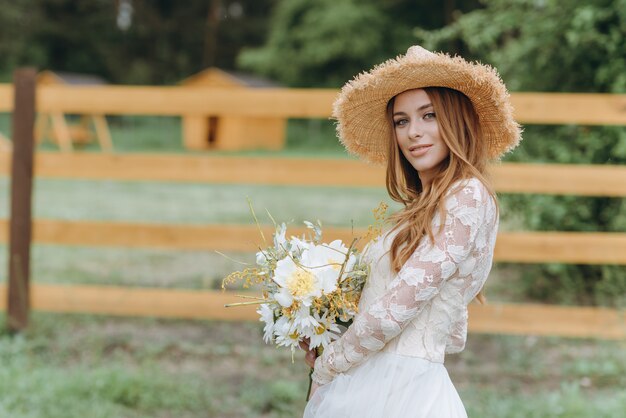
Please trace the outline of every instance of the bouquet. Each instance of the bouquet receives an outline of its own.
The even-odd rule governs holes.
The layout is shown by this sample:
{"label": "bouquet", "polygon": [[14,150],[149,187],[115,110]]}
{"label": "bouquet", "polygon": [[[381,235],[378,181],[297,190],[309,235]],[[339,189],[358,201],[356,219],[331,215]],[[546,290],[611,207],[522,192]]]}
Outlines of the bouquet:
{"label": "bouquet", "polygon": [[348,325],[357,311],[362,290],[369,273],[369,266],[355,246],[357,238],[347,245],[340,240],[335,240],[329,243],[322,242],[321,222],[304,222],[310,232],[309,236],[287,238],[287,228],[284,223],[276,226],[272,244],[256,253],[256,266],[232,273],[224,279],[222,288],[229,283],[244,281],[243,287],[260,286],[262,297],[244,296],[255,301],[229,304],[225,306],[260,304],[257,312],[264,323],[264,342],[292,348],[292,357],[301,340],[308,339],[310,348],[318,351],[340,336],[339,324]]}
{"label": "bouquet", "polygon": [[[240,296],[254,301],[229,304],[225,307],[255,304],[260,305],[257,311],[264,326],[264,341],[291,348],[292,357],[302,340],[308,340],[309,348],[320,354],[324,348],[341,335],[340,325],[348,326],[357,312],[362,291],[370,272],[369,264],[364,260],[363,253],[356,248],[357,237],[347,247],[340,239],[327,243],[322,242],[322,227],[320,222],[313,223],[304,221],[310,235],[287,238],[287,226],[283,223],[276,226],[272,244],[256,253],[256,266],[232,273],[223,280],[222,289],[228,284],[242,281],[244,288],[260,285],[262,297]],[[376,223],[368,227],[365,239],[370,239],[380,235],[388,206],[382,202],[373,212]],[[252,215],[259,227],[258,221],[249,201]],[[311,387],[311,369],[307,399]],[[258,227],[264,241],[263,231]]]}

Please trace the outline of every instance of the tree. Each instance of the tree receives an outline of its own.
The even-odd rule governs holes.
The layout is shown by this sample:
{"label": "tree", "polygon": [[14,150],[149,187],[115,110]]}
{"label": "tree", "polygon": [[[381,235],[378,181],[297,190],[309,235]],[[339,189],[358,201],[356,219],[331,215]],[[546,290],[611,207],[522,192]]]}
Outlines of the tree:
{"label": "tree", "polygon": [[0,63],[0,76],[8,80],[14,67],[21,65],[32,65],[42,69],[97,74],[115,83],[154,84],[173,83],[202,69],[207,65],[216,65],[226,69],[234,69],[235,58],[243,45],[256,46],[264,42],[268,23],[266,12],[275,0],[189,0],[184,2],[133,0],[132,22],[127,31],[117,28],[117,2],[109,0],[25,0],[18,2],[2,2],[0,17],[0,53],[4,59]]}
{"label": "tree", "polygon": [[335,86],[345,81],[347,74],[352,74],[381,58],[385,24],[380,8],[371,1],[360,2],[356,0],[321,0],[314,2],[306,0],[292,0],[279,2],[272,19],[272,27],[267,44],[262,48],[244,50],[239,59],[240,66],[277,79],[292,86]]}
{"label": "tree", "polygon": [[338,87],[353,76],[388,58],[404,53],[415,41],[411,30],[417,25],[429,28],[442,27],[456,8],[468,9],[476,6],[476,0],[447,0],[443,5],[423,0],[318,0],[314,2],[303,0],[283,0],[278,2],[273,12],[268,40],[262,48],[245,48],[238,59],[239,66],[277,79],[291,86],[315,86]]}

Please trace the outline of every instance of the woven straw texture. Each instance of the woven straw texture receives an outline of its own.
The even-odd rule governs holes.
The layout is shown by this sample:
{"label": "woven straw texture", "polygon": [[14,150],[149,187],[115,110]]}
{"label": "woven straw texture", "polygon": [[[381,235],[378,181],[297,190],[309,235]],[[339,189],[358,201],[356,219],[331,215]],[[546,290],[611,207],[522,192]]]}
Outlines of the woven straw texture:
{"label": "woven straw texture", "polygon": [[387,160],[387,143],[392,133],[386,115],[386,105],[392,97],[407,90],[426,87],[446,87],[460,91],[470,99],[480,120],[484,138],[489,143],[489,158],[496,160],[518,145],[521,138],[521,128],[515,121],[507,89],[494,68],[483,64],[469,62],[460,57],[452,57],[443,53],[433,53],[418,46],[412,46],[406,55],[391,59],[377,66],[370,71],[358,75],[343,87],[333,106],[333,116],[337,121],[337,133],[341,141],[348,151],[371,163],[381,164]]}

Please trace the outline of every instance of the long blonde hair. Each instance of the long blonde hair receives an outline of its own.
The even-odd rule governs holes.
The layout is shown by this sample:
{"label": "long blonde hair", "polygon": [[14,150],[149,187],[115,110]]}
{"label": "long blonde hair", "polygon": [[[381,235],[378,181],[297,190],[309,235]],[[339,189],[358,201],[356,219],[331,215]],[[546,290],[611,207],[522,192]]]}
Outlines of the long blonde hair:
{"label": "long blonde hair", "polygon": [[[428,87],[423,89],[427,94],[433,106],[441,138],[450,150],[449,156],[442,161],[434,178],[428,185],[424,186],[419,178],[418,173],[400,151],[397,141],[392,117],[395,97],[390,100],[387,107],[388,122],[392,128],[392,135],[389,139],[389,148],[386,178],[386,187],[391,198],[404,205],[404,209],[393,215],[391,220],[398,231],[391,245],[391,262],[393,270],[397,273],[416,249],[421,239],[426,235],[434,244],[434,236],[431,225],[437,210],[442,220],[445,215],[445,209],[441,203],[455,181],[473,177],[479,179],[485,186],[497,204],[496,195],[487,176],[488,154],[488,144],[482,138],[479,119],[469,99],[458,91],[441,87]],[[484,299],[481,291],[476,298],[482,303]],[[445,222],[441,222],[442,229]]]}

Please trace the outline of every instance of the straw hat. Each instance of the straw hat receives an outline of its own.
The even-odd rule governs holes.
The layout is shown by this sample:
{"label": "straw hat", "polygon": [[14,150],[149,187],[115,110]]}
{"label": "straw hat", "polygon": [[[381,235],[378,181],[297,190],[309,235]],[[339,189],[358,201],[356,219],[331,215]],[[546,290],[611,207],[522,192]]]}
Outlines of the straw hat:
{"label": "straw hat", "polygon": [[471,63],[460,57],[452,57],[443,53],[433,53],[419,46],[411,46],[404,56],[389,60],[375,67],[369,72],[361,73],[343,87],[333,106],[333,117],[338,121],[337,133],[341,141],[348,151],[371,163],[385,163],[387,155],[387,140],[392,133],[386,114],[386,106],[391,98],[407,90],[426,87],[445,87],[462,92],[470,99],[478,115],[485,140],[489,143],[489,158],[496,159],[517,146],[521,138],[521,128],[513,118],[513,111],[506,88],[495,69],[489,66],[478,63]]}

